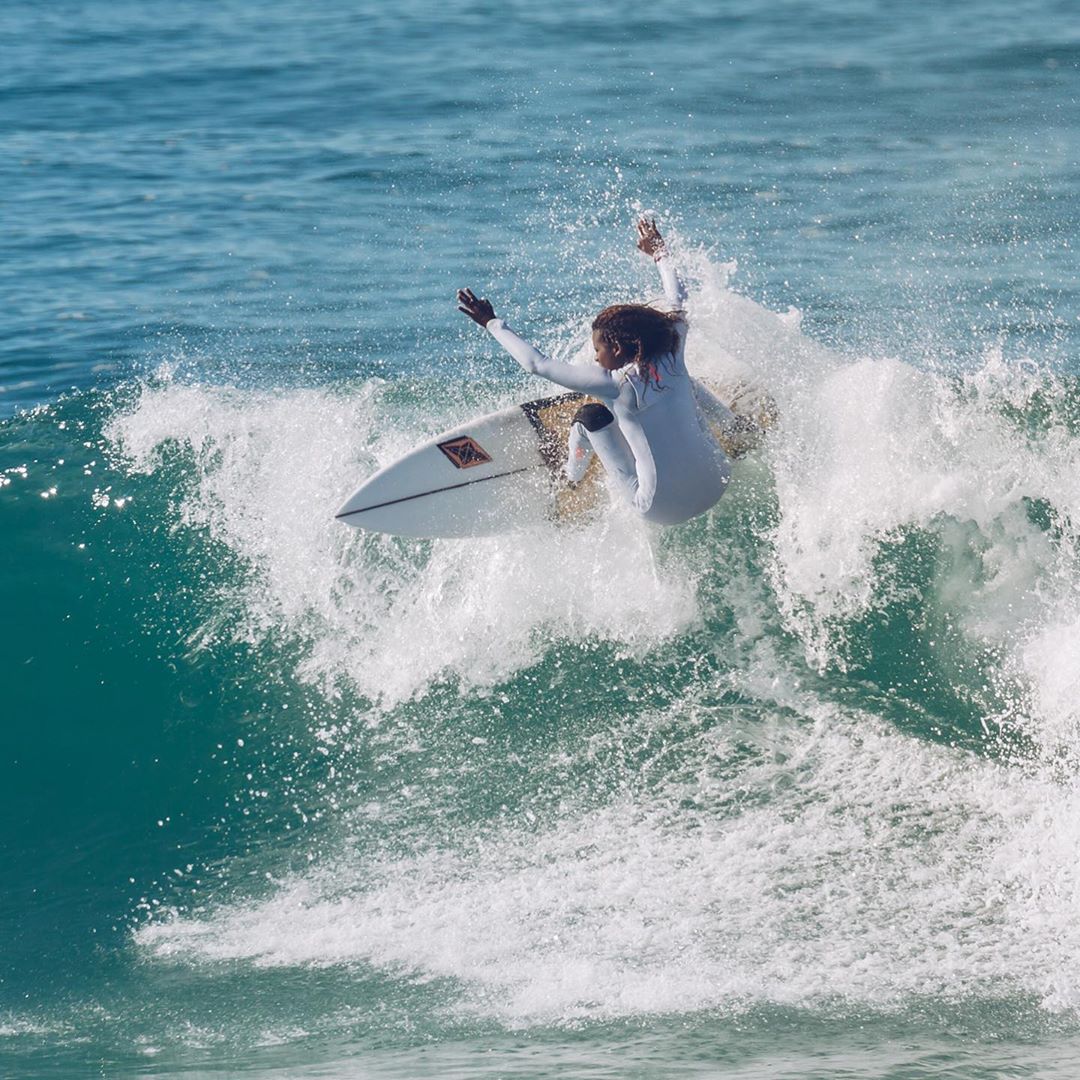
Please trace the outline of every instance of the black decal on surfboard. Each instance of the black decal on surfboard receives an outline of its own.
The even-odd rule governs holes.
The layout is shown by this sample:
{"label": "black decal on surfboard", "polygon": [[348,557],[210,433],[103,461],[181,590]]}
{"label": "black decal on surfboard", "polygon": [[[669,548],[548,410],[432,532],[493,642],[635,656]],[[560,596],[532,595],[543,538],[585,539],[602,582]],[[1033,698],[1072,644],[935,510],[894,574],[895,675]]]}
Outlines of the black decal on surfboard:
{"label": "black decal on surfboard", "polygon": [[552,415],[551,410],[568,409],[589,399],[580,392],[569,393],[523,403],[520,407],[536,432],[539,442],[540,453],[553,475],[560,476],[563,462],[566,456],[565,434],[554,431],[545,420]]}
{"label": "black decal on surfboard", "polygon": [[491,462],[493,458],[471,437],[465,436],[436,445],[458,469],[470,468]]}

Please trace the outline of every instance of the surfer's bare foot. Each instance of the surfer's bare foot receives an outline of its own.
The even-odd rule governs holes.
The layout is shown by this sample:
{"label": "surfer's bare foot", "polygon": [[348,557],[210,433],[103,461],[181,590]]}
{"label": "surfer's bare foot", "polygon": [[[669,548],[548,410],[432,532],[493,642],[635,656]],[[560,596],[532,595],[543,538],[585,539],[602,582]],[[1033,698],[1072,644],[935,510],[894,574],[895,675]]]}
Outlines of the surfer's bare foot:
{"label": "surfer's bare foot", "polygon": [[457,291],[458,310],[466,314],[479,325],[483,327],[496,317],[492,306],[488,300],[476,297],[471,290],[467,288]]}

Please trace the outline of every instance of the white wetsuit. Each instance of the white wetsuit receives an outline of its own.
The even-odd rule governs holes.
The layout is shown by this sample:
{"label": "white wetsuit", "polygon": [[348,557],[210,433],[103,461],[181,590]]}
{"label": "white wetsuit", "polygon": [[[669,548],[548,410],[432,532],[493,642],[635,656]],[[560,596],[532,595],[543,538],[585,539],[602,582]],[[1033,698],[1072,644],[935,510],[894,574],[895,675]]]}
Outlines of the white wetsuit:
{"label": "white wetsuit", "polygon": [[[657,379],[642,380],[634,363],[612,372],[594,364],[569,364],[547,357],[521,338],[498,317],[487,323],[487,329],[523,368],[567,388],[598,398],[610,407],[616,421],[597,431],[577,433],[594,448],[617,491],[647,520],[665,525],[683,522],[708,510],[722,497],[729,483],[730,463],[700,417],[691,380],[686,369],[684,355],[687,325],[684,318],[674,324],[678,342],[673,352],[653,358]],[[687,298],[681,281],[669,258],[661,255],[657,260],[667,299],[679,309]]]}

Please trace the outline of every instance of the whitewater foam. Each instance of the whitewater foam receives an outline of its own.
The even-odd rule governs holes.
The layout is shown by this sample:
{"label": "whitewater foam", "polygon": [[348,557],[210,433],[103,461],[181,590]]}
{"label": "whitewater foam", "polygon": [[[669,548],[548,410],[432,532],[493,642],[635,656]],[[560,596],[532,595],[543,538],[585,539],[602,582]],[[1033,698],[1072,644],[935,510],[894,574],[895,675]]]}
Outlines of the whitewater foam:
{"label": "whitewater foam", "polygon": [[[635,655],[683,629],[696,618],[693,572],[659,558],[655,538],[624,512],[575,530],[541,527],[512,536],[432,543],[353,532],[332,518],[349,486],[429,434],[388,406],[377,385],[366,385],[356,397],[311,390],[279,394],[168,383],[144,387],[135,406],[112,419],[108,434],[129,469],[149,473],[166,467],[169,446],[180,451],[188,477],[174,497],[178,524],[204,534],[241,560],[248,572],[242,584],[226,578],[197,641],[205,648],[222,632],[254,641],[285,632],[308,646],[298,674],[332,692],[340,679],[374,702],[390,705],[423,691],[438,679],[453,678],[465,688],[490,685],[535,662],[550,636],[614,638]],[[451,418],[435,416],[427,424],[446,427]]]}
{"label": "whitewater foam", "polygon": [[[729,727],[686,703],[646,721],[681,739],[644,763],[631,787],[598,808],[565,807],[548,828],[518,818],[482,835],[461,835],[456,845],[380,862],[343,855],[330,866],[292,879],[264,901],[229,903],[201,919],[179,915],[138,930],[139,946],[160,960],[197,964],[227,960],[263,966],[369,966],[411,979],[448,978],[459,983],[459,1008],[518,1025],[774,1004],[819,1006],[835,1000],[888,1009],[913,996],[1035,995],[1053,1009],[1075,1002],[1079,935],[1061,936],[1063,916],[1076,888],[1075,861],[1065,848],[1077,839],[1077,794],[1024,773],[896,733],[866,713],[845,713],[795,689],[763,652],[755,684],[787,685],[785,707],[799,704],[801,719],[768,723],[749,742],[746,727]],[[641,717],[610,734],[612,742],[641,735]],[[1059,826],[1053,837],[1028,847],[1049,816]]]}
{"label": "whitewater foam", "polygon": [[[674,703],[646,713],[627,698],[618,717],[524,763],[485,746],[487,768],[523,769],[538,788],[550,772],[560,798],[477,827],[458,823],[427,833],[422,816],[397,822],[414,854],[382,854],[343,842],[338,857],[285,879],[263,897],[232,897],[199,914],[175,908],[136,931],[138,947],[161,962],[370,967],[412,980],[447,978],[459,984],[458,1008],[515,1025],[771,1004],[806,1006],[841,1000],[886,1009],[917,997],[1030,996],[1051,1010],[1074,1007],[1080,939],[1067,928],[1078,890],[1074,861],[1080,803],[1067,762],[1076,729],[1076,597],[1077,443],[1062,420],[1032,420],[1032,401],[1065,392],[1033,367],[1010,367],[993,351],[980,369],[951,376],[889,358],[844,358],[812,344],[799,330],[797,312],[781,319],[725,288],[726,273],[701,262],[692,307],[701,369],[749,365],[776,394],[782,420],[762,453],[773,485],[746,497],[731,493],[713,519],[751,522],[743,535],[698,524],[659,541],[619,512],[573,532],[547,528],[474,542],[416,542],[350,533],[331,521],[346,475],[361,476],[452,419],[403,410],[374,382],[353,391],[256,392],[174,384],[146,385],[135,405],[114,417],[108,435],[133,470],[167,472],[170,446],[178,446],[189,480],[176,494],[178,521],[221,544],[247,568],[216,600],[251,639],[283,633],[306,643],[298,674],[334,694],[343,681],[387,711],[450,680],[466,699],[541,662],[552,647],[603,639],[639,661],[718,626],[731,638],[708,646],[727,674],[697,683]],[[842,703],[816,676],[850,668],[850,648],[868,619],[892,605],[907,605],[916,642],[980,682],[952,692],[977,704],[986,733],[1007,722],[1026,731],[1041,757],[981,756],[901,731],[871,709]],[[563,784],[568,760],[597,774],[579,798]],[[456,797],[458,773],[425,776],[440,792],[425,808]],[[925,539],[925,562],[901,563],[908,537]],[[728,693],[750,719],[715,706]],[[378,819],[377,799],[351,812]],[[890,716],[919,711],[895,698]]]}

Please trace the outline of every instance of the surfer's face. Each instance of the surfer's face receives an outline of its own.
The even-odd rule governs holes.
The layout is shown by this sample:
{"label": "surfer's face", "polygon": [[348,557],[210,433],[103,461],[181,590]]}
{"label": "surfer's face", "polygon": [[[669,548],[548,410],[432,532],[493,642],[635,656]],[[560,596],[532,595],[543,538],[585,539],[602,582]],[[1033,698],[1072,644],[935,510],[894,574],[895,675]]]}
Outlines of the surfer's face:
{"label": "surfer's face", "polygon": [[628,361],[622,346],[618,343],[611,345],[603,336],[601,331],[594,330],[592,334],[592,341],[596,355],[597,363],[606,370],[616,370],[624,366]]}

